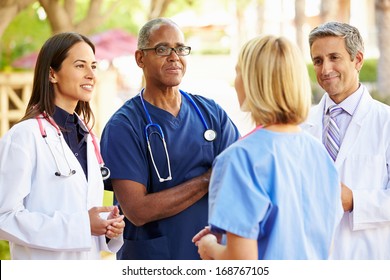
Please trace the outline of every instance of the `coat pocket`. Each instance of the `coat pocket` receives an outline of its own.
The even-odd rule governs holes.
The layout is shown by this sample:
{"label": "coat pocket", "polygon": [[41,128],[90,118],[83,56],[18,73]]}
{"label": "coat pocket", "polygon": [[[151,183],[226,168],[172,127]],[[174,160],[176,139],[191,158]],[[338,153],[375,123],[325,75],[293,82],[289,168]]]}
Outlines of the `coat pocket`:
{"label": "coat pocket", "polygon": [[347,158],[345,162],[344,169],[344,174],[342,180],[345,184],[353,189],[373,189],[386,188],[386,186],[388,179],[386,161],[385,155],[371,155],[360,154],[356,155],[353,155]]}

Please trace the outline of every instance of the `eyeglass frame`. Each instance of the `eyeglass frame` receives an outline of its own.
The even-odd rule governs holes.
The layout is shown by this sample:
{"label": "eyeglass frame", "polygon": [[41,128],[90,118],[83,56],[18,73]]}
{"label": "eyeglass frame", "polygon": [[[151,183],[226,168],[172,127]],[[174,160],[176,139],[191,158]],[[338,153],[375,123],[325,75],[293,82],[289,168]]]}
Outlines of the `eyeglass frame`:
{"label": "eyeglass frame", "polygon": [[[143,51],[154,50],[157,56],[170,56],[172,53],[173,50],[178,56],[186,56],[190,54],[191,52],[191,47],[189,46],[180,46],[172,48],[173,47],[169,47],[162,45],[151,48],[142,48],[139,50]],[[163,54],[165,55],[158,54],[157,49],[159,48],[167,48],[165,49],[170,50],[169,53],[170,54]],[[187,51],[188,49],[188,54],[179,54],[177,50],[177,49],[181,48],[185,48]]]}

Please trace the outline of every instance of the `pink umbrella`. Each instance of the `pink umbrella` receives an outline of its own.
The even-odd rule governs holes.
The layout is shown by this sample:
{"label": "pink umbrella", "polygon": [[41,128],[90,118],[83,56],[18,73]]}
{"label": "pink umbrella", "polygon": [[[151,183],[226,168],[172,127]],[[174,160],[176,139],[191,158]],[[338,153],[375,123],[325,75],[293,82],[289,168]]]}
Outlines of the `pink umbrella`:
{"label": "pink umbrella", "polygon": [[110,61],[117,57],[133,55],[137,49],[137,38],[130,34],[122,30],[118,29],[113,29],[90,37],[92,42],[94,42],[96,49],[96,56],[98,60],[106,59]]}
{"label": "pink umbrella", "polygon": [[[95,46],[95,51],[97,60],[107,60],[111,61],[115,58],[123,56],[133,55],[137,49],[137,41],[136,37],[122,30],[118,29],[113,29],[89,37]],[[18,68],[29,69],[33,69],[37,60],[38,52],[34,52],[16,59],[12,64],[13,67]]]}
{"label": "pink umbrella", "polygon": [[33,69],[35,66],[38,55],[38,53],[36,52],[34,52],[27,55],[21,57],[13,61],[12,66],[12,67],[16,68],[27,69]]}

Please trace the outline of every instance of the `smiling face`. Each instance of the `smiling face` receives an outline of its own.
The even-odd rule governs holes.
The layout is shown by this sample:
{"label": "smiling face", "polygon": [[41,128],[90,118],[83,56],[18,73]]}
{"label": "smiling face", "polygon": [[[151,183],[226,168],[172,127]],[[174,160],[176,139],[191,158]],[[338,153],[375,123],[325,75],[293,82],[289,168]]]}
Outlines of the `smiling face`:
{"label": "smiling face", "polygon": [[[137,65],[143,69],[147,87],[156,87],[163,90],[166,88],[174,87],[180,84],[186,70],[186,60],[185,56],[178,56],[174,50],[169,56],[158,56],[154,50],[146,50],[148,51],[137,50],[136,55]],[[149,46],[146,48],[152,48],[160,46],[164,46],[170,48],[184,46],[184,38],[183,34],[177,26],[166,24],[158,25],[153,29],[149,38]]]}
{"label": "smiling face", "polygon": [[95,73],[97,66],[97,64],[93,50],[86,42],[78,42],[69,51],[59,70],[57,72],[50,68],[50,82],[54,85],[55,104],[70,113],[73,113],[78,101],[90,102],[96,81]]}
{"label": "smiling face", "polygon": [[316,39],[311,46],[311,55],[317,80],[319,84],[329,95],[332,100],[337,104],[341,102],[357,90],[359,86],[359,72],[363,63],[363,52],[358,52],[355,58],[351,61],[350,54],[346,51],[345,42],[343,38],[332,36]]}

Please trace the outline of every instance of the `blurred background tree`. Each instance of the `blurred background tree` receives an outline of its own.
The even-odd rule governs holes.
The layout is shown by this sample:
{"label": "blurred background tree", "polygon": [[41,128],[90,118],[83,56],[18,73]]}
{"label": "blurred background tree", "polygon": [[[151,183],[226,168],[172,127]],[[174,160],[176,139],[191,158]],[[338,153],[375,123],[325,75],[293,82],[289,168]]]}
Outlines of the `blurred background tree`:
{"label": "blurred background tree", "polygon": [[377,79],[378,93],[380,99],[387,103],[390,103],[390,81],[389,77],[390,73],[390,0],[375,0],[376,23],[377,31],[378,36],[377,37],[378,42],[379,56],[377,68],[378,75]]}
{"label": "blurred background tree", "polygon": [[153,0],[148,4],[140,0],[129,1],[121,0],[13,0],[0,0],[0,69],[7,69],[14,59],[23,55],[39,49],[43,43],[50,35],[66,31],[73,31],[88,35],[113,28],[121,28],[133,34],[137,34],[140,24],[153,17],[165,16],[172,14],[189,7],[194,8],[198,5],[194,1],[188,0]]}

